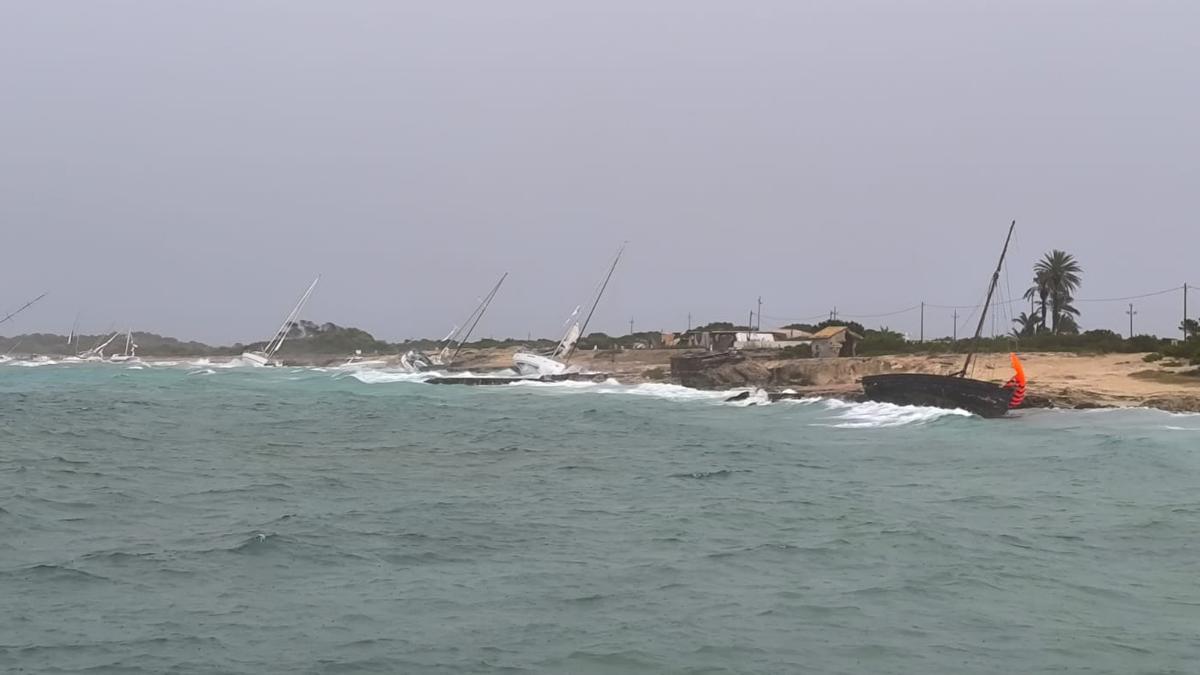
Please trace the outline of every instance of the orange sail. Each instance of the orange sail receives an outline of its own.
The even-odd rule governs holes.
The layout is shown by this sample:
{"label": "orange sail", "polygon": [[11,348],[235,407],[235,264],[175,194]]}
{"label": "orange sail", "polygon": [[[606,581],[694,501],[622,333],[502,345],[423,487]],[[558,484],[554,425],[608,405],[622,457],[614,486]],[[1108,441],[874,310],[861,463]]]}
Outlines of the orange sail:
{"label": "orange sail", "polygon": [[1025,398],[1027,381],[1023,366],[1016,353],[1010,353],[1010,360],[1014,371],[1014,375],[1005,386],[1013,390],[1009,406],[1011,408],[1016,408],[1020,406]]}

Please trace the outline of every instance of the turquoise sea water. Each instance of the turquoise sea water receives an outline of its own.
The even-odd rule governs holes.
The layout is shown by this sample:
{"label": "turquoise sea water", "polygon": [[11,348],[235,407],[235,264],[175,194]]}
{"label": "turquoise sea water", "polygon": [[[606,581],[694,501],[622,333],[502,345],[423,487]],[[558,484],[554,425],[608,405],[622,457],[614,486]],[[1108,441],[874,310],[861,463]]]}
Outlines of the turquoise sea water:
{"label": "turquoise sea water", "polygon": [[1085,412],[1032,411],[993,421],[936,411],[818,401],[757,406],[722,404],[721,396],[661,385],[575,384],[476,388],[423,385],[387,372],[340,373],[305,369],[224,369],[182,364],[138,370],[114,366],[0,367],[0,672],[49,673],[1196,673],[1200,663],[1200,417],[1141,410]]}

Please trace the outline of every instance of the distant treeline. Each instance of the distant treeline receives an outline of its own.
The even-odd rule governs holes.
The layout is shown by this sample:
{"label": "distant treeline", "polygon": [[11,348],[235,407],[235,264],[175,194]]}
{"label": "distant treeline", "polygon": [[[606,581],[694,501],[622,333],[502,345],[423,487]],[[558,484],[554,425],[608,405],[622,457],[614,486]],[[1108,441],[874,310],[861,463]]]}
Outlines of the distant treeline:
{"label": "distant treeline", "polygon": [[[377,339],[368,332],[358,328],[301,320],[292,325],[280,353],[285,356],[347,355],[359,350],[365,355],[384,355],[401,353],[413,349],[431,350],[440,346],[439,342],[427,339],[402,341],[393,343]],[[164,357],[195,356],[232,356],[265,347],[267,341],[223,346],[214,346],[194,341],[184,341],[147,332],[133,331],[133,338],[138,355]],[[72,355],[100,345],[113,334],[78,335],[76,343],[68,343],[67,335],[37,333],[0,338],[0,354],[33,355]],[[556,343],[550,340],[480,339],[465,345],[470,348],[510,347],[523,346],[535,349],[551,349]],[[120,353],[124,348],[124,335],[118,335],[104,352],[108,354]],[[595,334],[587,338],[606,345],[612,340],[601,334]]]}
{"label": "distant treeline", "polygon": [[1078,333],[1061,333],[1043,332],[1030,335],[1010,335],[980,338],[976,345],[971,339],[953,339],[948,337],[921,342],[907,340],[903,334],[884,327],[877,329],[867,329],[857,322],[832,320],[813,325],[793,324],[786,327],[813,332],[830,325],[843,325],[864,337],[856,352],[861,355],[964,353],[974,347],[980,352],[1041,351],[1087,354],[1151,352],[1188,360],[1194,364],[1200,364],[1200,333],[1190,329],[1187,341],[1166,339],[1150,335],[1138,335],[1128,339],[1110,330],[1091,330]]}
{"label": "distant treeline", "polygon": [[[1150,352],[1200,363],[1200,331],[1192,329],[1188,341],[1174,341],[1144,334],[1128,339],[1110,330],[1093,330],[1075,334],[1044,332],[1024,336],[1012,335],[980,339],[977,347],[980,352],[1031,351],[1057,351],[1085,354]],[[441,345],[435,340],[412,340],[393,343],[379,340],[363,329],[300,320],[292,326],[281,351],[284,356],[350,355],[359,350],[365,355],[388,355],[402,353],[412,349],[433,350]],[[854,321],[825,321],[818,324],[792,324],[785,327],[814,332],[831,325],[843,325],[864,338],[856,350],[859,355],[963,353],[972,347],[972,340],[943,338],[917,342],[907,340],[903,334],[886,328],[868,329]],[[216,346],[143,332],[133,332],[138,355],[165,357],[198,356],[236,356],[244,351],[264,348],[265,342]],[[107,340],[112,334],[78,336],[78,343],[70,346],[65,335],[38,333],[0,339],[0,354],[36,355],[68,355],[83,351]],[[581,339],[578,344],[580,351],[661,347],[662,334],[653,330],[618,337],[596,332]],[[524,347],[542,351],[554,348],[556,341],[545,339],[520,340],[514,339],[495,340],[489,338],[467,343],[469,349]],[[699,327],[694,331],[746,329],[727,322],[719,322]],[[105,351],[109,354],[119,353],[124,348],[124,338],[119,335]]]}

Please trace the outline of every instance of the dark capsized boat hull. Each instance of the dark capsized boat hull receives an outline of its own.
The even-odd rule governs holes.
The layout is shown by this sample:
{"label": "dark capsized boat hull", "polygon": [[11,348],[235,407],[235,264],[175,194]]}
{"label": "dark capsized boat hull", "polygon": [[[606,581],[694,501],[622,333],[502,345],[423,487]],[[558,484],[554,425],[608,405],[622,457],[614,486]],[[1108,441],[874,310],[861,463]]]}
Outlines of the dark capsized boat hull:
{"label": "dark capsized boat hull", "polygon": [[947,375],[906,373],[865,376],[862,381],[865,399],[903,405],[913,405],[966,410],[982,417],[992,418],[1001,417],[1007,413],[1012,395],[1011,390],[994,383]]}

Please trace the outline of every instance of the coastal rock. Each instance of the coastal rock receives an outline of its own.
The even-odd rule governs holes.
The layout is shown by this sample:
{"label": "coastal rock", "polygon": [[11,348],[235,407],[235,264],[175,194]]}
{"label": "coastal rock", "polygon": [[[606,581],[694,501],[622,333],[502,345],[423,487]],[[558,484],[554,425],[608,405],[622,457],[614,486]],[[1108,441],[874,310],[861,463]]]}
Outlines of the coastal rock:
{"label": "coastal rock", "polygon": [[1159,396],[1143,400],[1141,406],[1156,408],[1170,412],[1200,412],[1200,396],[1194,395],[1182,395]]}
{"label": "coastal rock", "polygon": [[798,359],[770,364],[770,378],[767,384],[774,386],[817,386],[844,385],[857,383],[863,376],[891,372],[890,363],[880,359],[846,358],[826,358],[822,359]]}

